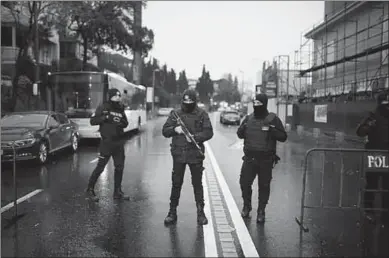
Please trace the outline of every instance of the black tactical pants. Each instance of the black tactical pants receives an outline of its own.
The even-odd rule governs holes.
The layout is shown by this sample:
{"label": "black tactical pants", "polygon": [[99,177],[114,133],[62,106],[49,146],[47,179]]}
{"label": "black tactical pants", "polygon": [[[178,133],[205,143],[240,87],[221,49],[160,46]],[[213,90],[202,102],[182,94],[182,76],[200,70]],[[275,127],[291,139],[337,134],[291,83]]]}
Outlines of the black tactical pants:
{"label": "black tactical pants", "polygon": [[114,174],[114,186],[116,190],[121,187],[122,180],[123,176],[124,162],[125,161],[124,144],[123,140],[112,140],[102,139],[99,146],[100,152],[97,165],[93,172],[89,180],[89,187],[93,189],[99,177],[103,171],[111,156],[112,156],[114,164],[115,169]]}
{"label": "black tactical pants", "polygon": [[[170,200],[170,207],[177,207],[179,204],[179,200],[182,186],[184,178],[185,170],[187,164],[178,162],[173,160],[172,183],[171,193]],[[203,163],[188,164],[190,169],[192,182],[196,204],[200,205],[204,208],[204,198],[202,181],[202,177],[204,168],[203,167]]]}
{"label": "black tactical pants", "polygon": [[265,208],[268,202],[270,194],[270,185],[272,177],[273,159],[272,155],[268,155],[258,158],[244,157],[240,177],[240,185],[242,193],[242,197],[244,202],[244,206],[252,207],[251,203],[252,195],[252,185],[254,181],[256,176],[258,175],[258,208],[263,209]]}

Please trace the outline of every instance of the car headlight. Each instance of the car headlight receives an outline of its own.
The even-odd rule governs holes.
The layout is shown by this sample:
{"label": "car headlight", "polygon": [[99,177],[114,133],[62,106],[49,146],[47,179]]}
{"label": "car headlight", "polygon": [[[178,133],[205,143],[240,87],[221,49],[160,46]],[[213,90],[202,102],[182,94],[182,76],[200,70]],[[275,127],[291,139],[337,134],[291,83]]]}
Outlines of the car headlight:
{"label": "car headlight", "polygon": [[36,139],[34,138],[27,138],[29,139],[18,140],[14,142],[14,144],[16,147],[20,147],[28,145],[31,145],[35,143],[36,141]]}

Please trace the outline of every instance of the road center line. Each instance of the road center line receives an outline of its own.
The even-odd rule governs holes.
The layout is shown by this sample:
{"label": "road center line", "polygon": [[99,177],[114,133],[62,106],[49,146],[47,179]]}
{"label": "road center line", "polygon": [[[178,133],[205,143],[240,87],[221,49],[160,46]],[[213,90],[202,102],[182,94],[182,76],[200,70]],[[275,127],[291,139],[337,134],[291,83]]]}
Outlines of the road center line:
{"label": "road center line", "polygon": [[[37,189],[28,194],[18,199],[17,199],[16,203],[18,204],[34,196],[43,191],[43,189]],[[14,202],[12,202],[1,208],[1,213],[2,213],[14,207]]]}
{"label": "road center line", "polygon": [[217,248],[215,235],[213,221],[211,210],[210,200],[209,196],[208,187],[207,181],[205,173],[207,173],[206,170],[203,175],[202,180],[204,191],[205,214],[208,219],[208,223],[207,225],[203,225],[204,245],[205,253],[205,257],[218,257],[218,252]]}
{"label": "road center line", "polygon": [[259,255],[254,244],[245,224],[240,214],[240,212],[236,204],[229,188],[226,182],[222,172],[219,166],[212,150],[208,142],[205,142],[206,151],[210,160],[212,166],[218,182],[223,194],[226,203],[236,230],[237,236],[241,246],[243,253],[245,257],[259,257]]}

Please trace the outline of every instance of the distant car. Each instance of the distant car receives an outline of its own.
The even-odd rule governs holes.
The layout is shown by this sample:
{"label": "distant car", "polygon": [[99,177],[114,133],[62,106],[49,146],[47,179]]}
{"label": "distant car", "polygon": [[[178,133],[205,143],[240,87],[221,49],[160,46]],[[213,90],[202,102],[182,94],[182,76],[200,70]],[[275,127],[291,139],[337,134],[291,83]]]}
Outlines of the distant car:
{"label": "distant car", "polygon": [[174,108],[159,108],[158,113],[159,116],[168,116],[173,109]]}
{"label": "distant car", "polygon": [[240,114],[236,111],[223,111],[220,115],[220,123],[222,124],[226,124],[239,125],[240,123],[240,118],[241,120]]}
{"label": "distant car", "polygon": [[16,151],[16,161],[21,160],[35,160],[42,164],[47,162],[49,154],[64,148],[70,147],[73,152],[77,152],[79,137],[78,128],[77,124],[69,120],[65,114],[49,111],[32,111],[28,112],[15,112],[4,116],[1,120],[1,136],[2,162],[13,161],[13,154],[12,143]]}

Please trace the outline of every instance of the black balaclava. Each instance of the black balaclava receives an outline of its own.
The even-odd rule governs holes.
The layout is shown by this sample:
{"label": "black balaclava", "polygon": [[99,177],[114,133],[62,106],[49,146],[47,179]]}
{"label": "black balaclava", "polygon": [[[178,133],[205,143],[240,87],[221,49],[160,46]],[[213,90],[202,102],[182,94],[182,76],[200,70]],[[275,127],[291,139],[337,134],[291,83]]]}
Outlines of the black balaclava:
{"label": "black balaclava", "polygon": [[111,98],[116,95],[120,95],[121,97],[121,94],[119,90],[115,88],[112,88],[108,90],[108,98],[109,102],[112,106],[115,109],[119,109],[121,108],[121,104],[120,101],[112,101]]}
{"label": "black balaclava", "polygon": [[195,108],[197,104],[197,96],[196,91],[187,89],[189,90],[185,90],[183,95],[182,102],[182,110],[186,113],[192,113]]}
{"label": "black balaclava", "polygon": [[268,99],[266,94],[257,94],[254,101],[253,102],[254,112],[254,116],[257,118],[263,119],[264,118],[268,115],[267,105],[268,103]]}
{"label": "black balaclava", "polygon": [[389,118],[389,93],[387,92],[383,92],[379,94],[377,100],[378,104],[377,108],[377,112],[382,116]]}

